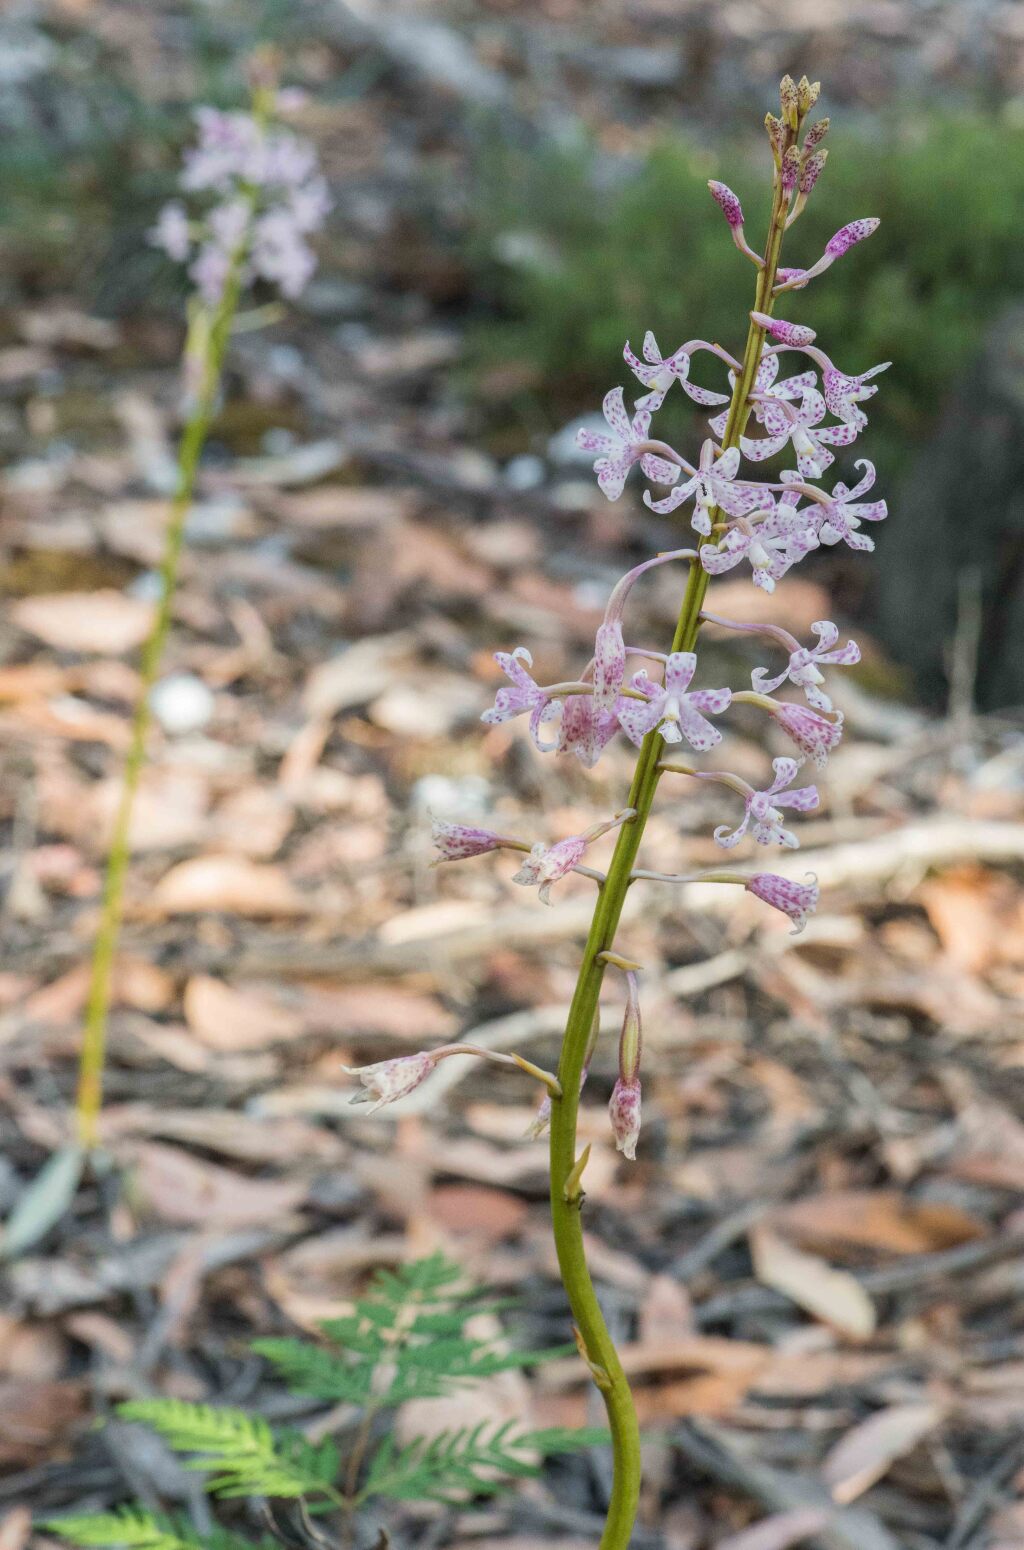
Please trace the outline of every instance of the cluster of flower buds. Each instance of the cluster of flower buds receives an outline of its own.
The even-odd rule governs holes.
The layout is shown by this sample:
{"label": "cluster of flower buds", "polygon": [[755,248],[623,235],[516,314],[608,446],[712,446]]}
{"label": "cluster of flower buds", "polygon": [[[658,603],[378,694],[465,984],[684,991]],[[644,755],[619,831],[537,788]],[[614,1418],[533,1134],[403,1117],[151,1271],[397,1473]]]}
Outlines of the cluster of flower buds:
{"label": "cluster of flower buds", "polygon": [[[861,652],[830,620],[814,622],[809,643],[777,625],[701,613],[701,622],[762,637],[782,658],[752,670],[750,688],[694,687],[701,663],[695,650],[659,651],[626,635],[625,616],[633,586],[651,568],[678,562],[712,577],[747,563],[755,586],[769,593],[793,566],[818,547],[843,543],[863,551],[874,546],[862,527],[888,515],[884,500],[863,500],[875,483],[873,465],[861,459],[856,483],[820,484],[840,449],[852,446],[868,423],[862,405],[878,391],[872,380],[888,363],[852,375],[836,367],[807,326],[756,309],[744,364],[705,340],[690,340],[666,356],[650,332],[638,357],[626,342],[624,359],[643,390],[630,411],[620,386],[603,399],[605,430],[581,429],[578,443],[592,454],[599,488],[617,500],[635,469],[665,493],[644,490],[646,505],[662,516],[687,508],[698,545],[656,554],[624,575],[611,593],[589,661],[575,680],[548,684],[538,681],[525,646],[495,657],[507,681],[482,719],[492,725],[527,716],[530,735],[539,751],[569,753],[589,769],[619,733],[649,751],[656,737],[657,769],[721,785],[743,804],[739,815],[714,829],[716,843],[731,851],[745,841],[793,850],[800,843],[785,814],[810,811],[819,804],[816,785],[797,782],[807,760],[821,770],[843,735],[843,719],[826,690],[824,669],[856,664]],[[545,902],[554,883],[572,872],[607,881],[582,861],[592,841],[637,817],[632,808],[580,834],[547,846],[456,823],[434,821],[434,840],[441,860],[458,860],[503,848],[526,853],[513,882],[538,886]],[[786,77],[780,88],[781,116],[769,115],[767,127],[775,158],[776,231],[799,215],[823,169],[827,119],[802,129],[819,87]],[[737,773],[676,762],[679,751],[707,754],[723,741],[716,720],[738,704],[766,713],[794,751],[774,759],[772,780],[758,789]],[[616,1145],[632,1159],[640,1126],[640,1020],[636,967],[609,951],[600,956],[627,973],[627,1004],[610,1113]],[[818,884],[768,872],[719,871],[679,877],[632,867],[628,879],[738,884],[802,928],[818,903]],[[695,404],[715,410],[695,462],[651,434],[651,421],[676,383]],[[772,296],[803,287],[878,227],[875,219],[860,219],[840,229],[809,269],[777,270]],[[763,273],[758,305],[771,308],[767,263],[747,246],[740,200],[721,182],[709,184],[737,246]],[[709,356],[725,365],[729,394],[691,381],[692,363]],[[742,466],[781,456],[787,463],[773,480],[748,477]],[[797,373],[780,374],[786,351],[802,356]],[[789,685],[804,699],[776,698]],[[532,1128],[543,1129],[550,1098]],[[742,434],[751,420],[763,433]],[[742,380],[747,400],[736,402]]]}
{"label": "cluster of flower buds", "polygon": [[233,268],[244,283],[257,277],[278,288],[284,297],[294,300],[308,283],[317,262],[307,239],[320,228],[331,206],[326,183],[318,171],[316,153],[311,143],[275,121],[274,115],[290,108],[294,93],[265,91],[258,94],[258,108],[251,113],[203,107],[196,109],[197,144],[186,153],[180,184],[183,193],[200,199],[203,211],[191,216],[183,200],[172,201],[163,208],[149,237],[178,263],[186,263],[202,300],[211,307],[219,303]]}

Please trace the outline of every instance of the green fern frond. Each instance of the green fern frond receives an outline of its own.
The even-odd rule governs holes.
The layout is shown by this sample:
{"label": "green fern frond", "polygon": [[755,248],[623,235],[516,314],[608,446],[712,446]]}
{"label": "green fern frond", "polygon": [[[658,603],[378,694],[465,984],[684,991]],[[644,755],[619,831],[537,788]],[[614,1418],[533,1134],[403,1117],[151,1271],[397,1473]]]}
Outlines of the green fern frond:
{"label": "green fern frond", "polygon": [[279,1550],[275,1541],[266,1535],[254,1540],[219,1526],[201,1535],[186,1521],[149,1511],[139,1506],[129,1505],[112,1512],[54,1518],[43,1523],[42,1527],[84,1550]]}
{"label": "green fern frond", "polygon": [[470,1496],[492,1495],[507,1488],[512,1479],[538,1475],[542,1459],[554,1453],[569,1451],[608,1441],[608,1432],[597,1429],[570,1431],[561,1428],[516,1432],[512,1421],[497,1426],[484,1422],[473,1427],[444,1432],[430,1439],[420,1438],[400,1449],[389,1436],[373,1459],[359,1500],[379,1496],[397,1500],[430,1499],[451,1502]]}
{"label": "green fern frond", "polygon": [[252,1349],[269,1360],[294,1392],[335,1402],[347,1402],[362,1406],[370,1399],[377,1360],[346,1360],[308,1341],[288,1338],[267,1338],[254,1341]]}
{"label": "green fern frond", "polygon": [[340,1460],[337,1449],[328,1438],[314,1447],[298,1434],[282,1433],[275,1436],[264,1418],[238,1410],[191,1404],[171,1398],[129,1402],[117,1407],[122,1418],[150,1425],[175,1451],[198,1455],[186,1461],[186,1467],[209,1474],[206,1490],[219,1497],[263,1496],[293,1498],[309,1494],[333,1496]]}
{"label": "green fern frond", "polygon": [[88,1547],[123,1547],[127,1550],[203,1550],[202,1540],[171,1519],[156,1515],[140,1507],[127,1506],[112,1512],[61,1517],[43,1522],[42,1527],[74,1545]]}

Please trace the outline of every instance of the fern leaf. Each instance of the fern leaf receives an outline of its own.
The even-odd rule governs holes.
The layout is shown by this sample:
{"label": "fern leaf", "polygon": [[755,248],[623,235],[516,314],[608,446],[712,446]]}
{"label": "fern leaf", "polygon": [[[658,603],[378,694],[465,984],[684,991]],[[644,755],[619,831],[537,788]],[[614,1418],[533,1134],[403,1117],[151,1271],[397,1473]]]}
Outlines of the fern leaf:
{"label": "fern leaf", "polygon": [[340,1463],[339,1453],[329,1438],[314,1447],[298,1434],[284,1433],[275,1436],[264,1419],[244,1411],[191,1404],[179,1400],[158,1399],[129,1402],[118,1407],[122,1418],[145,1423],[163,1437],[174,1451],[198,1455],[186,1462],[186,1467],[208,1474],[207,1489],[213,1495],[227,1498],[258,1496],[292,1498],[310,1494],[332,1494]]}
{"label": "fern leaf", "polygon": [[112,1512],[69,1516],[48,1520],[41,1526],[72,1544],[85,1547],[123,1547],[127,1550],[202,1550],[202,1540],[168,1518],[158,1516],[140,1507],[128,1506]]}
{"label": "fern leaf", "polygon": [[597,1429],[569,1430],[558,1428],[521,1432],[514,1431],[512,1422],[489,1428],[487,1423],[416,1440],[400,1449],[389,1436],[372,1461],[360,1499],[378,1495],[398,1500],[429,1499],[453,1502],[469,1496],[492,1495],[506,1488],[512,1479],[537,1475],[544,1457],[608,1441],[608,1432]]}
{"label": "fern leaf", "polygon": [[371,1395],[377,1361],[347,1361],[328,1352],[311,1342],[293,1339],[267,1338],[253,1342],[253,1350],[271,1362],[294,1392],[333,1401],[365,1405]]}

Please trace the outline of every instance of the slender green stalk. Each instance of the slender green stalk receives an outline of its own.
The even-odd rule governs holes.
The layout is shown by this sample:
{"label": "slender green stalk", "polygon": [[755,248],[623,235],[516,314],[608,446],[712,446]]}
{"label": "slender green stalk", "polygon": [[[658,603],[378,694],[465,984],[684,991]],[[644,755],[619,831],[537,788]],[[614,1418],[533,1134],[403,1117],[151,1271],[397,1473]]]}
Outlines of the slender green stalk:
{"label": "slender green stalk", "polygon": [[[627,804],[637,815],[622,826],[605,882],[601,886],[567,1022],[557,1074],[563,1094],[552,1102],[550,1136],[552,1221],[560,1271],[578,1331],[581,1350],[603,1395],[612,1437],[615,1476],[600,1550],[627,1550],[639,1500],[641,1469],[639,1428],[635,1408],[624,1372],[602,1314],[585,1257],[581,1213],[583,1194],[577,1157],[577,1123],[580,1081],[588,1037],[599,999],[607,959],[601,957],[612,949],[633,869],[661,774],[662,739],[656,730],[647,736],[640,751]],[[751,413],[750,397],[765,336],[764,330],[751,322],[741,367],[735,384],[722,443],[724,450],[738,445]],[[752,310],[770,315],[787,211],[788,200],[776,177],[770,226]],[[700,612],[710,577],[694,560],[676,626],[671,651],[692,651],[700,628]]]}
{"label": "slender green stalk", "polygon": [[78,1140],[83,1150],[92,1150],[97,1142],[113,970],[123,913],[124,886],[130,857],[130,830],[135,799],[143,766],[151,717],[150,696],[157,679],[168,634],[187,517],[190,510],[199,462],[216,406],[224,358],[241,290],[241,271],[245,248],[243,242],[235,252],[221,300],[210,319],[204,319],[200,340],[199,382],[193,409],[179,443],[177,482],[164,539],[157,607],[151,629],[142,650],[139,693],[134,713],[119,805],[116,812],[106,868],[100,920],[94,944],[80,1062],[76,1109]]}

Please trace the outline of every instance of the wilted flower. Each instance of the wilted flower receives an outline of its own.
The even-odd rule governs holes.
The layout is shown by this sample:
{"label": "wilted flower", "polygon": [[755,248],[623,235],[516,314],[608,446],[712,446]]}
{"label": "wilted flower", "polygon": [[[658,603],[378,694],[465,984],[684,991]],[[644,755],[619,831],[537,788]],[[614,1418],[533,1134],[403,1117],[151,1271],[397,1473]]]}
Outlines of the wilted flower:
{"label": "wilted flower", "polygon": [[782,702],[774,702],[769,711],[782,729],[804,755],[812,760],[818,768],[824,768],[828,754],[841,742],[843,727],[843,715],[837,712],[832,721],[814,710],[798,704]]}
{"label": "wilted flower", "polygon": [[513,882],[526,886],[539,886],[539,895],[541,902],[551,905],[550,892],[553,884],[572,871],[581,860],[587,848],[588,838],[584,835],[570,837],[550,846],[540,843],[535,844],[512,878]]}
{"label": "wilted flower", "polygon": [[814,877],[808,884],[801,884],[778,875],[767,873],[755,875],[746,881],[746,889],[764,902],[786,914],[794,923],[794,934],[798,934],[804,929],[808,916],[816,910],[819,900],[819,888]]}
{"label": "wilted flower", "polygon": [[641,1126],[641,1087],[639,1072],[642,1049],[642,1030],[637,975],[630,970],[626,973],[627,1000],[619,1043],[618,1075],[609,1104],[609,1115],[616,1146],[629,1160],[635,1160],[637,1143]]}
{"label": "wilted flower", "polygon": [[489,852],[502,847],[505,842],[500,835],[485,829],[452,823],[433,816],[432,821],[432,842],[440,854],[432,864],[436,866],[444,861],[459,860]]}
{"label": "wilted flower", "polygon": [[398,1057],[359,1068],[343,1068],[349,1075],[358,1076],[362,1084],[362,1090],[356,1092],[351,1100],[353,1104],[372,1104],[370,1114],[413,1091],[431,1072],[442,1055],[442,1051],[424,1052]]}

